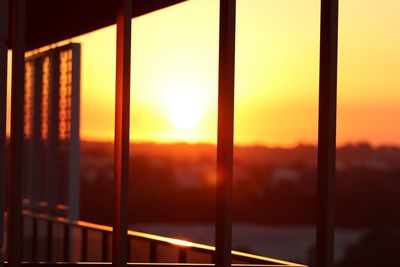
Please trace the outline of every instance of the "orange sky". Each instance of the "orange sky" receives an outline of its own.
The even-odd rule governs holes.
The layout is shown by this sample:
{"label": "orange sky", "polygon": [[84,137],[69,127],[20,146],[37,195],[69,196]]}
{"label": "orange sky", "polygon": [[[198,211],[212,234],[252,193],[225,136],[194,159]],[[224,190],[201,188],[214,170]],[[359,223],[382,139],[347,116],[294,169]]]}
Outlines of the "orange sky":
{"label": "orange sky", "polygon": [[[237,0],[237,52],[235,105],[235,142],[239,144],[260,144],[290,146],[300,142],[315,143],[317,134],[318,65],[319,49],[319,0]],[[218,50],[218,0],[192,0],[133,20],[132,58],[131,139],[135,141],[147,141],[168,142],[173,141],[216,142],[216,130]],[[400,79],[399,75],[400,59],[400,0],[340,1],[338,103],[338,143],[368,141],[374,144],[400,144],[400,107]],[[114,121],[115,49],[115,26],[73,39],[82,44],[81,138],[86,139],[101,139],[112,140]],[[191,129],[177,129],[171,119],[171,106],[176,107],[178,115],[180,102],[186,99],[196,109],[198,122]]]}

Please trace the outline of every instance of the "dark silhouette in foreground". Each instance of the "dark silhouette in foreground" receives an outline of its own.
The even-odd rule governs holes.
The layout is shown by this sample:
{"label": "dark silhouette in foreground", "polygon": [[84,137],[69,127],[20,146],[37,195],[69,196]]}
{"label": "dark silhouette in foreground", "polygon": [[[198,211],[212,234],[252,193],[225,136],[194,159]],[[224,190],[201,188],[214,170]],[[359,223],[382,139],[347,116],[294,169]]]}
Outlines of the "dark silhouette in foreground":
{"label": "dark silhouette in foreground", "polygon": [[397,252],[400,251],[400,232],[395,230],[381,229],[373,229],[358,242],[347,249],[345,256],[340,262],[336,264],[336,267],[365,267],[388,266],[400,266],[400,259]]}

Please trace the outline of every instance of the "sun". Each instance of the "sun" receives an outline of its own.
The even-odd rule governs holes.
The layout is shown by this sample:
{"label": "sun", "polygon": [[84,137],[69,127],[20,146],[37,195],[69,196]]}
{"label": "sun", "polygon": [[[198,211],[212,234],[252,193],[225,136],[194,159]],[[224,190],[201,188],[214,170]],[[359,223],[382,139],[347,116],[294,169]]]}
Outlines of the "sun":
{"label": "sun", "polygon": [[202,78],[189,72],[184,74],[171,75],[160,83],[163,89],[163,93],[160,97],[164,103],[165,111],[165,117],[169,122],[171,126],[169,133],[174,135],[187,136],[180,138],[188,139],[192,138],[194,133],[200,133],[202,126],[199,125],[207,114],[206,106],[208,101],[204,89],[206,86]]}
{"label": "sun", "polygon": [[167,107],[168,115],[169,119],[174,126],[178,129],[183,130],[187,130],[195,128],[198,124],[201,118],[202,112],[200,100],[197,96],[195,92],[186,90],[187,91],[178,91],[170,95],[168,100]]}

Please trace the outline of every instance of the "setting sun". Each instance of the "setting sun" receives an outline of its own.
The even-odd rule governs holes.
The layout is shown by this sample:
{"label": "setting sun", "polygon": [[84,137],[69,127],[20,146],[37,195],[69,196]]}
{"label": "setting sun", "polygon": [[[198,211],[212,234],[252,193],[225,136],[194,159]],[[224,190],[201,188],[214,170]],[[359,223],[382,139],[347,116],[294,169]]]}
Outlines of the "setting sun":
{"label": "setting sun", "polygon": [[201,78],[188,74],[183,78],[178,76],[172,77],[164,81],[161,86],[164,86],[164,94],[163,99],[170,123],[178,130],[192,130],[198,127],[200,121],[204,115],[206,107],[203,100],[204,98],[204,90],[201,89],[205,86],[201,83]]}
{"label": "setting sun", "polygon": [[201,109],[200,104],[194,95],[187,92],[179,92],[176,94],[172,95],[168,100],[167,106],[169,119],[175,127],[182,130],[194,128],[198,123],[201,117]]}

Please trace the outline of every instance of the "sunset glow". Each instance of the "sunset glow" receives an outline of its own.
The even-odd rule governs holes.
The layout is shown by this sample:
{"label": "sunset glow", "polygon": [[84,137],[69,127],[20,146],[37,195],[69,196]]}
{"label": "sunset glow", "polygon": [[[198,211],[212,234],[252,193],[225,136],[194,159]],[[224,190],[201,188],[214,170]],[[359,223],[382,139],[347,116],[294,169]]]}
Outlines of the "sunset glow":
{"label": "sunset glow", "polygon": [[[298,143],[317,143],[319,40],[319,1],[309,0],[300,1],[284,0],[274,1],[252,0],[237,2],[235,106],[235,143],[240,144],[264,144],[284,146],[292,146]],[[217,129],[218,42],[219,0],[191,0],[133,20],[132,44],[131,105],[131,140],[137,142],[197,142],[216,143]],[[338,144],[366,141],[376,144],[400,144],[400,130],[397,121],[400,116],[400,81],[398,74],[400,58],[400,29],[398,19],[400,11],[400,1],[370,1],[355,0],[341,2],[339,13],[338,115],[337,130]],[[82,139],[113,140],[115,76],[115,25],[72,39],[82,43],[81,135]]]}
{"label": "sunset glow", "polygon": [[192,129],[197,126],[198,122],[200,121],[201,117],[204,112],[204,105],[202,100],[201,89],[197,86],[198,84],[195,80],[191,80],[182,78],[180,80],[174,81],[169,84],[165,90],[166,94],[164,98],[170,121],[178,130],[185,130]]}

